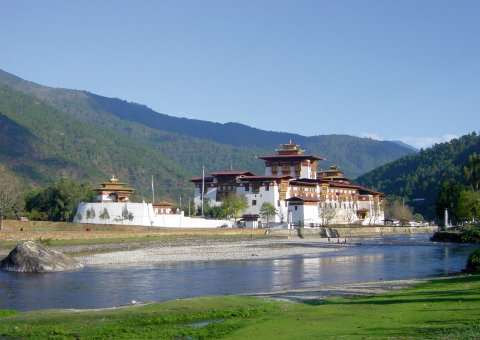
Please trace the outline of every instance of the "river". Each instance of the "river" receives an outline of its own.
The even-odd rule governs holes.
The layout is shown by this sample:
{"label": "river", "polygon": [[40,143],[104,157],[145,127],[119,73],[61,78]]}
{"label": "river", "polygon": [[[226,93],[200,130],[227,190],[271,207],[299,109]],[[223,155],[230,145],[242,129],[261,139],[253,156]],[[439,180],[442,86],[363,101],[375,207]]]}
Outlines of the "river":
{"label": "river", "polygon": [[300,288],[312,288],[324,285],[384,280],[421,278],[440,276],[460,272],[465,266],[467,257],[479,245],[445,244],[428,242],[429,235],[415,235],[411,236],[389,236],[366,239],[356,239],[358,245],[349,247],[336,252],[329,252],[313,257],[301,256],[272,260],[225,261],[150,264],[144,265],[89,267],[73,272],[34,274],[7,272],[0,272],[0,309],[15,309],[21,311],[51,308],[98,308],[118,306],[127,304],[134,300],[141,302],[172,300],[182,298],[210,295],[226,295],[264,292]]}

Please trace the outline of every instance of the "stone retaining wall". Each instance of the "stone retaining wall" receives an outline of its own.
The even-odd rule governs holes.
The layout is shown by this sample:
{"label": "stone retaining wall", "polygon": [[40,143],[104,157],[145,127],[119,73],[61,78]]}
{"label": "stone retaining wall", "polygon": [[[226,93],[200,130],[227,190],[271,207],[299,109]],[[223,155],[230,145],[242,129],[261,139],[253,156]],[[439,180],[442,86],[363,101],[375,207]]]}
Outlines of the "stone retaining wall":
{"label": "stone retaining wall", "polygon": [[304,228],[299,230],[297,229],[272,229],[268,230],[268,235],[276,236],[307,237],[350,237],[373,236],[399,234],[434,233],[439,228],[436,226],[410,227],[411,226],[359,226],[353,227],[337,226],[333,226],[329,228]]}

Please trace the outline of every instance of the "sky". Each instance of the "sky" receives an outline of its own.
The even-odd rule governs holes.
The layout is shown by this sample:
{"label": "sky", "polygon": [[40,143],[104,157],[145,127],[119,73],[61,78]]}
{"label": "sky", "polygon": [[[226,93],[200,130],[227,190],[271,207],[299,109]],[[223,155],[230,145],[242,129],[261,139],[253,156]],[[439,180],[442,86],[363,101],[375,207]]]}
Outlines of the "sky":
{"label": "sky", "polygon": [[385,0],[241,0],[154,0],[117,1],[96,0],[46,1],[1,0],[0,5],[0,69],[43,85],[81,90],[143,104],[159,112],[174,116],[221,122],[237,122],[266,130],[292,132],[307,136],[330,134],[345,134],[385,140],[399,140],[419,148],[480,130],[480,0],[405,0],[401,1]]}

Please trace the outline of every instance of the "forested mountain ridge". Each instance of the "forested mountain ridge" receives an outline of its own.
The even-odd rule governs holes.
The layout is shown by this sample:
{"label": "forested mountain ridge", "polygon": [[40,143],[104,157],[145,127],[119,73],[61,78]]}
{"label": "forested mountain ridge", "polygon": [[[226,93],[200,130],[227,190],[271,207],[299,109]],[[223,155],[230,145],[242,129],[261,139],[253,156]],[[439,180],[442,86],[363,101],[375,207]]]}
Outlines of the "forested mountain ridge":
{"label": "forested mountain ridge", "polygon": [[463,168],[470,154],[480,152],[480,137],[474,132],[445,143],[437,144],[430,148],[425,149],[416,154],[408,155],[378,168],[357,178],[356,183],[384,192],[388,195],[397,195],[411,200],[416,211],[421,213],[430,218],[435,217],[435,203],[443,180],[451,178],[463,183]]}
{"label": "forested mountain ridge", "polygon": [[223,124],[170,116],[156,112],[143,105],[127,102],[119,99],[102,97],[85,91],[52,88],[32,83],[0,70],[0,82],[20,92],[34,97],[77,120],[110,130],[138,143],[147,145],[184,169],[192,175],[198,175],[202,165],[206,165],[210,170],[221,170],[230,168],[247,169],[259,173],[263,170],[263,163],[255,159],[254,155],[271,154],[280,144],[292,140],[310,153],[327,158],[320,166],[325,168],[334,163],[341,167],[349,177],[355,177],[380,165],[410,153],[411,149],[389,142],[343,135],[330,135],[307,137],[290,133],[265,131],[237,123],[229,123]]}
{"label": "forested mountain ridge", "polygon": [[85,179],[95,182],[102,181],[108,178],[114,173],[121,178],[137,184],[141,192],[142,187],[149,187],[151,174],[163,179],[165,194],[170,195],[184,188],[188,173],[176,164],[145,145],[123,138],[121,135],[75,119],[43,103],[37,99],[4,86],[0,86],[0,113],[1,131],[0,162],[28,183],[39,185],[50,183],[62,177]]}

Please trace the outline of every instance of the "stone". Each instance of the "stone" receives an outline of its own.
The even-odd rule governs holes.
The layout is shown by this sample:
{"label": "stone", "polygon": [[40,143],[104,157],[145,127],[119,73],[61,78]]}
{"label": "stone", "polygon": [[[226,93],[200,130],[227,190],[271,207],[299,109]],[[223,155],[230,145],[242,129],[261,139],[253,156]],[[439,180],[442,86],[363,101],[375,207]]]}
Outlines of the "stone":
{"label": "stone", "polygon": [[66,271],[78,269],[84,266],[76,260],[60,252],[49,249],[43,245],[32,241],[27,241],[18,245],[11,251],[7,257],[0,261],[0,270],[37,273]]}

